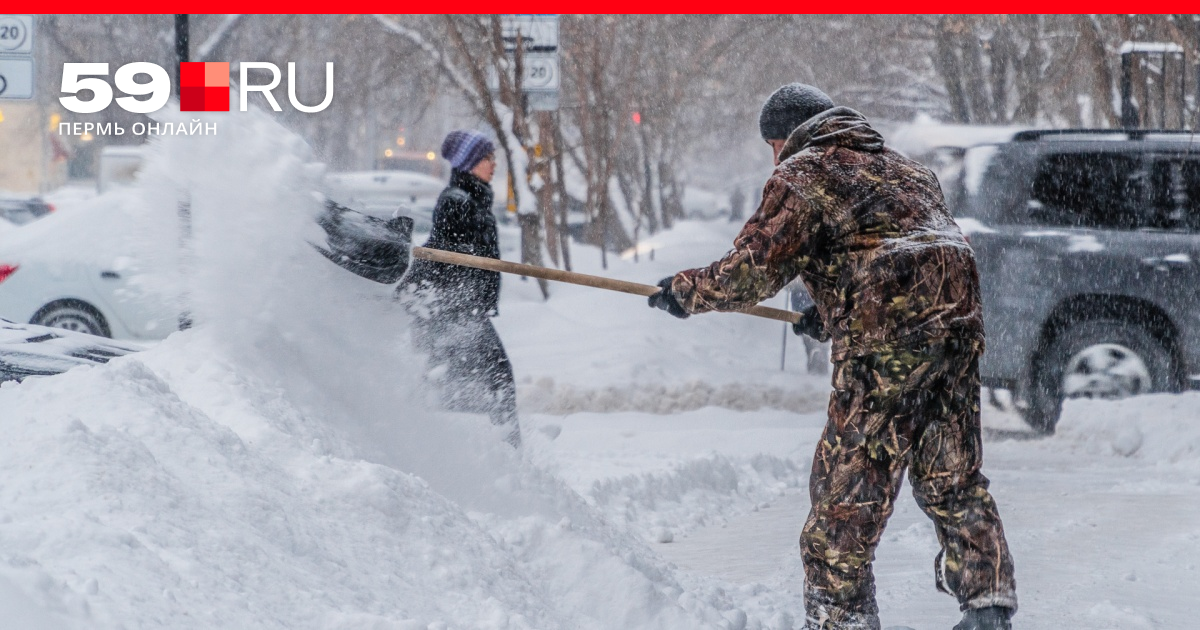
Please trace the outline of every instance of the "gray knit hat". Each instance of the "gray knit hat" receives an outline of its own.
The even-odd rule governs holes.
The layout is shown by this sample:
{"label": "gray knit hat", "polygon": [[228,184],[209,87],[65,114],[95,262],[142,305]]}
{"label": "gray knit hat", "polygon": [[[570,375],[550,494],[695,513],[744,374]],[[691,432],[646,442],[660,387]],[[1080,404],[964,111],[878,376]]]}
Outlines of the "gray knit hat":
{"label": "gray knit hat", "polygon": [[764,140],[783,140],[788,138],[793,130],[812,117],[835,106],[830,97],[822,91],[812,86],[801,83],[791,83],[778,88],[763,104],[759,119],[760,132]]}

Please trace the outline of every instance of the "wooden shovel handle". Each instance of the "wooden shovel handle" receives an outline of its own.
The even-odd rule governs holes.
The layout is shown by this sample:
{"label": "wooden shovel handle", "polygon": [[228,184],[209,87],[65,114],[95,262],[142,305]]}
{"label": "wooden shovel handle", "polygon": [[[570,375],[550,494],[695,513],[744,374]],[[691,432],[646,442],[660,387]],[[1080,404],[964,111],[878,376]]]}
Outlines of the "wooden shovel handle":
{"label": "wooden shovel handle", "polygon": [[[658,292],[658,287],[603,277],[536,266],[418,246],[414,246],[411,251],[414,258],[475,268],[591,287],[648,297]],[[763,306],[754,306],[742,312],[747,314],[788,323],[795,323],[799,318],[799,313]]]}

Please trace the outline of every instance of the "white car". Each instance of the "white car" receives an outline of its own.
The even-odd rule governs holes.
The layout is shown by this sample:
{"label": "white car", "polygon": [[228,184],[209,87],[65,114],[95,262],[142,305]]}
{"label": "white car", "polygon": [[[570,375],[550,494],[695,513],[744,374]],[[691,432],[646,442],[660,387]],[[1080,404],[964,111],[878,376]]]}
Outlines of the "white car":
{"label": "white car", "polygon": [[325,176],[327,196],[339,204],[385,220],[398,214],[412,217],[418,232],[428,231],[432,221],[432,213],[438,197],[447,184],[444,180],[425,174],[410,171],[392,170],[330,173]]}
{"label": "white car", "polygon": [[159,340],[178,329],[179,317],[163,295],[147,291],[135,280],[142,263],[125,250],[134,222],[126,208],[130,198],[129,190],[115,190],[78,205],[63,207],[43,219],[0,233],[0,317],[16,322],[36,324],[118,339],[141,340]]}

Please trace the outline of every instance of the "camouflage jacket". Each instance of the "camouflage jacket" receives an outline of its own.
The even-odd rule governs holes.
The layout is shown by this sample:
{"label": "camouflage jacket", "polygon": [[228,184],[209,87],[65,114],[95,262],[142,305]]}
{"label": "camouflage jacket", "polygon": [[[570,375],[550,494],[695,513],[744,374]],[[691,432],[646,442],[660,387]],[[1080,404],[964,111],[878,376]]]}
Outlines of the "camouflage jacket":
{"label": "camouflage jacket", "polygon": [[950,337],[984,342],[978,276],[972,251],[947,210],[937,179],[928,169],[885,147],[882,138],[857,111],[841,107],[819,114],[794,131],[779,154],[780,162],[764,188],[762,203],[734,240],[734,249],[709,267],[682,271],[673,278],[672,291],[688,313],[743,310],[773,295],[799,275],[815,302],[833,341],[832,358],[838,360],[900,345],[917,345]]}

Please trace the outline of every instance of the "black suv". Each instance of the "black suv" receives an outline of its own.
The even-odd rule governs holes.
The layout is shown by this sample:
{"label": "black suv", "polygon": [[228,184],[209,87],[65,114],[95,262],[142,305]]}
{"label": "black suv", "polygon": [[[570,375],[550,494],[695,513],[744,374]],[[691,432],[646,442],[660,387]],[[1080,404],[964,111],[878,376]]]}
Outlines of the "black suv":
{"label": "black suv", "polygon": [[971,148],[965,153],[957,215],[977,255],[982,285],[988,348],[981,365],[985,386],[1014,390],[1023,417],[1036,431],[1053,432],[1065,397],[1118,398],[1141,393],[1182,390],[1198,383],[1200,370],[1200,137],[1189,132],[1088,130],[1021,131],[1008,142]]}

